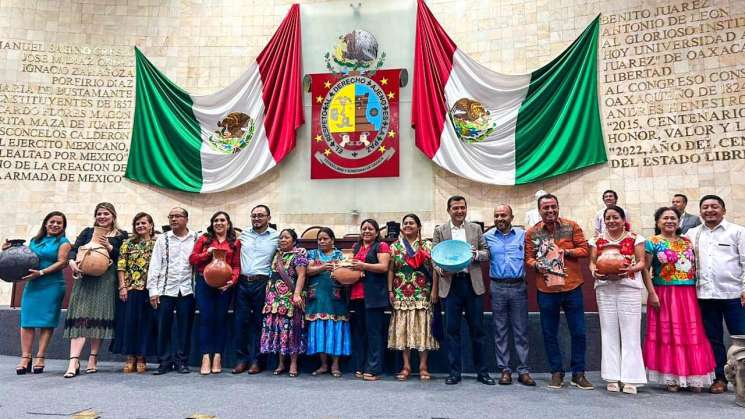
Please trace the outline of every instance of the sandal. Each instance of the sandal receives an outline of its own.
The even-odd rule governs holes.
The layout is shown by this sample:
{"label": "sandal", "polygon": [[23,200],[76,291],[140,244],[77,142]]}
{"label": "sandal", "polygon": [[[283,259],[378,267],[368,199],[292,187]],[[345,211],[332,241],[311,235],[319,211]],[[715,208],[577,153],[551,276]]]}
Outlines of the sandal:
{"label": "sandal", "polygon": [[364,378],[364,375],[362,371],[356,371],[354,374],[355,378],[362,379]]}
{"label": "sandal", "polygon": [[45,365],[44,364],[45,357],[43,356],[37,356],[36,359],[37,362],[33,365],[33,373],[36,374],[40,374],[44,372]]}
{"label": "sandal", "polygon": [[80,366],[79,357],[71,357],[68,359],[73,360],[73,359],[77,360],[76,365],[76,367],[74,371],[66,371],[64,375],[62,376],[65,378],[72,378],[80,374]]}
{"label": "sandal", "polygon": [[[17,375],[23,375],[27,373],[32,371],[31,363],[32,357],[29,355],[22,355],[21,360],[16,368],[16,371]],[[27,360],[25,363],[25,366],[23,362]]]}
{"label": "sandal", "polygon": [[666,387],[667,391],[672,392],[679,392],[680,390],[680,386],[678,385],[674,385],[675,384],[671,385],[667,385]]}
{"label": "sandal", "polygon": [[409,377],[411,372],[410,368],[403,368],[400,373],[396,375],[396,379],[400,381],[404,381],[408,380]]}
{"label": "sandal", "polygon": [[336,378],[338,378],[342,377],[342,373],[341,371],[337,369],[337,370],[332,369],[331,371],[331,375]]}
{"label": "sandal", "polygon": [[[91,353],[90,355],[89,353],[89,358],[93,357],[94,361],[94,362],[93,366],[89,366],[85,369],[86,374],[92,374],[97,373],[97,364],[96,366],[97,360],[97,353]],[[90,359],[87,365],[91,365]]]}
{"label": "sandal", "polygon": [[137,373],[145,373],[147,370],[147,365],[146,361],[144,357],[139,357],[137,360],[136,365],[136,369]]}
{"label": "sandal", "polygon": [[328,368],[321,367],[314,371],[313,370],[312,376],[319,376],[325,374],[329,372]]}
{"label": "sandal", "polygon": [[290,371],[288,374],[289,377],[294,378],[298,376],[298,373],[296,369],[293,373],[293,371],[291,368]]}
{"label": "sandal", "polygon": [[431,375],[427,370],[424,370],[420,369],[419,376],[421,381],[427,381],[431,380],[432,376]]}
{"label": "sandal", "polygon": [[282,369],[278,368],[273,371],[273,375],[277,376],[281,375],[286,371],[284,367]]}
{"label": "sandal", "polygon": [[378,375],[370,373],[364,373],[363,376],[363,380],[366,381],[377,381],[381,379],[382,378]]}
{"label": "sandal", "polygon": [[133,373],[135,370],[135,358],[130,356],[128,356],[124,367],[123,368],[123,373]]}

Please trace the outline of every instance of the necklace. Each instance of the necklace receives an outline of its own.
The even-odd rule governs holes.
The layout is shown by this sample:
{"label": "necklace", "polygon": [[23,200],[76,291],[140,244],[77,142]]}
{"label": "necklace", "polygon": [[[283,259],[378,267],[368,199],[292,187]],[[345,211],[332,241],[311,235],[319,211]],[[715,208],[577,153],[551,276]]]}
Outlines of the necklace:
{"label": "necklace", "polygon": [[612,242],[616,243],[620,241],[625,237],[627,232],[625,231],[622,232],[619,236],[615,238],[611,236],[610,232],[606,231],[606,238],[611,242]]}

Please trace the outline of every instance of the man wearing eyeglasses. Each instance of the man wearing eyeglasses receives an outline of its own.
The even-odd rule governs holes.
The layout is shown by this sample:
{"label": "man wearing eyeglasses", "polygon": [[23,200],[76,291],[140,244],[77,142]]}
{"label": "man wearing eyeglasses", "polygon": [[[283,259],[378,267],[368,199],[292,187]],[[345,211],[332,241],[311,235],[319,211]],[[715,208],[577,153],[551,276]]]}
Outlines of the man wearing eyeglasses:
{"label": "man wearing eyeglasses", "polygon": [[159,236],[155,244],[149,266],[147,284],[151,306],[156,310],[158,334],[157,343],[157,352],[160,364],[154,375],[165,374],[172,370],[176,370],[180,373],[189,373],[188,361],[190,349],[191,333],[195,308],[193,280],[193,270],[188,260],[198,236],[197,232],[188,230],[188,212],[184,208],[176,207],[170,210],[168,217],[170,230]]}
{"label": "man wearing eyeglasses", "polygon": [[240,374],[247,371],[251,374],[258,374],[264,366],[264,358],[259,352],[262,323],[262,310],[265,300],[265,290],[271,271],[271,264],[278,245],[278,232],[269,226],[270,217],[270,210],[268,206],[261,204],[253,208],[251,212],[251,219],[252,227],[243,231],[239,238],[241,242],[241,274],[238,281],[235,305],[237,364],[231,373]]}

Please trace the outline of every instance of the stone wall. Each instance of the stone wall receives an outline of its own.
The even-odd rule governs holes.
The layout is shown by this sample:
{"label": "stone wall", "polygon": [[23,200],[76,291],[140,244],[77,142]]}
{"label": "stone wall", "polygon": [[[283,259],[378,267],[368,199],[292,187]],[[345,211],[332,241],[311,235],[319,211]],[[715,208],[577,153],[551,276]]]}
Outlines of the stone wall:
{"label": "stone wall", "polygon": [[[0,188],[4,199],[0,211],[0,237],[29,237],[49,210],[61,209],[69,216],[69,237],[91,223],[94,204],[105,199],[116,204],[124,227],[135,213],[145,209],[155,216],[157,224],[165,224],[168,208],[177,205],[190,208],[192,225],[201,228],[216,209],[228,210],[237,225],[247,225],[250,208],[259,201],[273,207],[273,222],[302,229],[315,224],[330,225],[340,233],[355,231],[359,220],[371,215],[382,221],[398,219],[409,210],[354,214],[348,211],[308,214],[297,208],[282,208],[279,195],[283,174],[293,170],[292,164],[282,165],[254,181],[225,193],[199,195],[160,190],[121,179],[128,151],[134,99],[134,59],[132,46],[137,46],[175,82],[194,95],[212,92],[232,82],[257,55],[288,10],[290,1],[174,1],[134,0],[48,1],[0,0]],[[603,13],[598,59],[600,104],[610,163],[536,184],[514,187],[495,187],[464,180],[436,167],[423,175],[432,192],[421,197],[426,232],[446,218],[445,199],[455,193],[469,197],[471,219],[490,222],[492,206],[501,201],[511,203],[521,223],[525,211],[534,206],[533,193],[540,188],[559,195],[563,215],[577,220],[588,229],[592,218],[601,205],[600,194],[609,187],[616,190],[642,234],[650,234],[654,208],[669,202],[672,193],[684,192],[695,202],[703,193],[718,193],[728,202],[730,220],[745,222],[741,208],[745,201],[745,167],[745,2],[734,0],[662,1],[503,0],[499,1],[431,0],[428,5],[459,47],[488,67],[503,73],[527,73],[541,66],[565,49],[599,13]],[[394,199],[396,191],[361,188],[360,194],[377,193],[381,199]],[[333,199],[333,193],[320,185],[310,192],[320,200]],[[9,287],[0,285],[0,304],[7,304]],[[363,1],[362,14],[377,2]],[[339,2],[339,10],[347,10],[349,2]],[[401,119],[401,131],[409,122]],[[310,139],[298,137],[299,144]]]}

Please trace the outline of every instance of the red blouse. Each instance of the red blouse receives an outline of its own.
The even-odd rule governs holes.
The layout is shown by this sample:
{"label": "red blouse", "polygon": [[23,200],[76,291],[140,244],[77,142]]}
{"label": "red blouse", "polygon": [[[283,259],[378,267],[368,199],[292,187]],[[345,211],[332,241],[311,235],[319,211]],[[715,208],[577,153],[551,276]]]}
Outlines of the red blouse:
{"label": "red blouse", "polygon": [[199,273],[203,273],[206,266],[212,259],[212,255],[205,251],[211,247],[217,249],[222,249],[227,251],[226,261],[232,268],[231,282],[235,284],[240,274],[240,252],[241,242],[238,240],[235,241],[232,248],[227,240],[220,242],[216,240],[211,240],[205,235],[201,235],[197,241],[189,258],[189,263],[195,266]]}
{"label": "red blouse", "polygon": [[[363,284],[364,278],[356,283],[352,286],[351,292],[350,299],[355,300],[364,299],[364,286]],[[353,258],[361,261],[365,260],[370,249],[371,249],[372,245],[367,247],[362,245],[357,253]],[[379,254],[384,253],[391,254],[390,248],[387,243],[381,241],[378,250]]]}

